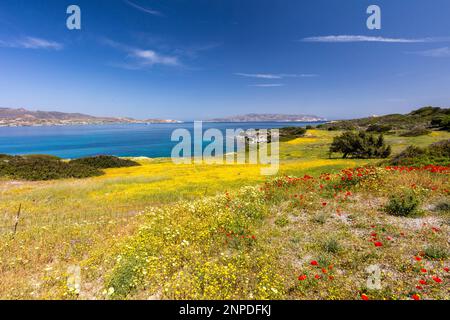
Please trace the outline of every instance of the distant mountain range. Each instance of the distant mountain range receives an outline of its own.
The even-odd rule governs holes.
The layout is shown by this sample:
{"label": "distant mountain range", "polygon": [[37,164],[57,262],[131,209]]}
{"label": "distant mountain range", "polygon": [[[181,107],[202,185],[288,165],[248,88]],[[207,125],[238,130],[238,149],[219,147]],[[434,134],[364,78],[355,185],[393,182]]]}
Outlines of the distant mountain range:
{"label": "distant mountain range", "polygon": [[0,108],[0,126],[36,126],[59,125],[74,125],[97,124],[109,124],[132,123],[178,123],[181,121],[160,119],[153,119],[139,120],[123,117],[97,117],[79,113],[67,113],[51,111],[31,111],[21,108],[17,109],[7,108]]}
{"label": "distant mountain range", "polygon": [[206,122],[318,122],[325,121],[327,119],[313,115],[298,115],[276,114],[260,114],[252,113],[250,114],[240,115],[222,118],[218,118],[209,120]]}

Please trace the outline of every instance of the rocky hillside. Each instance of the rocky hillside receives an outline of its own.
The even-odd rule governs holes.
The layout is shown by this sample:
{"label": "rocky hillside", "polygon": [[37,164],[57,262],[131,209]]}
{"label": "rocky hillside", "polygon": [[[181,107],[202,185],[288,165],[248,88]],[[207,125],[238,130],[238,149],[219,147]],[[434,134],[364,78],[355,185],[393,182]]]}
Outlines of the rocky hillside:
{"label": "rocky hillside", "polygon": [[23,108],[16,109],[8,108],[0,108],[0,126],[33,126],[56,125],[71,125],[94,124],[128,123],[173,123],[178,121],[172,120],[163,120],[159,119],[143,120],[138,120],[130,118],[120,117],[119,118],[113,117],[97,117],[79,113],[67,113],[51,111],[30,111]]}

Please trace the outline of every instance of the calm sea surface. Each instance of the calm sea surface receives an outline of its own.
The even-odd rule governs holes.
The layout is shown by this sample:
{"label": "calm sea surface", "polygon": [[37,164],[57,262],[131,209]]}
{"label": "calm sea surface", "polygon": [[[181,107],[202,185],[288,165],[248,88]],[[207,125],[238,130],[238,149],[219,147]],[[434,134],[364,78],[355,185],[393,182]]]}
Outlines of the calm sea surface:
{"label": "calm sea surface", "polygon": [[[193,123],[184,123],[180,124],[152,124],[100,125],[70,126],[26,127],[0,127],[0,154],[10,154],[14,155],[27,154],[48,154],[66,158],[75,158],[96,155],[112,155],[126,157],[135,157],[139,156],[152,157],[170,157],[172,148],[178,142],[171,142],[171,135],[174,130],[180,128],[188,129],[192,134],[193,130]],[[215,128],[220,129],[224,134],[226,129],[254,129],[279,128],[289,126],[305,126],[311,123],[301,123],[253,122],[251,123],[203,123],[203,129]]]}

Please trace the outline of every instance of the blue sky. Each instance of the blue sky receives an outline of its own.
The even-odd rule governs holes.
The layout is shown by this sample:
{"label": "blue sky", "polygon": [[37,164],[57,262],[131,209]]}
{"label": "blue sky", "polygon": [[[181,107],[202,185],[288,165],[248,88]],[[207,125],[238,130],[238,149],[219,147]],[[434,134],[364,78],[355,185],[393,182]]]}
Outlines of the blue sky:
{"label": "blue sky", "polygon": [[[315,114],[332,119],[399,112],[403,113],[424,105],[448,106],[450,98],[450,2],[446,0],[388,0],[295,1],[291,0],[1,0],[0,5],[0,107],[23,107],[34,110],[54,110],[68,112],[81,112],[96,115],[127,116],[139,118],[168,118],[191,120],[254,112],[264,113]],[[82,12],[82,30],[69,31],[66,27],[66,8],[72,4],[79,5]],[[382,30],[368,30],[366,26],[366,8],[372,4],[380,5],[382,12]]]}

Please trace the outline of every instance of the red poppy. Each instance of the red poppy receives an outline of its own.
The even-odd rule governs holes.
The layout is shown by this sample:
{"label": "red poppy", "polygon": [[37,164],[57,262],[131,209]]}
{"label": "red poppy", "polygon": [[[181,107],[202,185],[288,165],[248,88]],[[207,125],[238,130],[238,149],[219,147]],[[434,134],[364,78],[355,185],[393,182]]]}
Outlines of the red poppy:
{"label": "red poppy", "polygon": [[419,286],[417,286],[415,287],[419,290],[423,290],[423,287]]}
{"label": "red poppy", "polygon": [[434,276],[431,278],[437,283],[441,283],[442,281],[442,279],[438,278],[440,277]]}
{"label": "red poppy", "polygon": [[413,258],[417,261],[421,261],[423,259],[420,257],[416,256]]}
{"label": "red poppy", "polygon": [[366,301],[370,299],[369,298],[366,294],[361,294],[361,299]]}
{"label": "red poppy", "polygon": [[297,280],[302,281],[306,280],[307,276],[306,275],[302,275],[297,278],[299,279]]}
{"label": "red poppy", "polygon": [[427,273],[427,270],[424,268],[423,267],[420,271],[423,273]]}
{"label": "red poppy", "polygon": [[326,207],[324,206],[327,206],[327,204],[328,203],[324,202],[323,201],[322,206]]}
{"label": "red poppy", "polygon": [[427,283],[427,281],[422,279],[418,281],[420,282],[419,283],[423,285],[426,285]]}
{"label": "red poppy", "polygon": [[414,300],[420,300],[420,296],[416,294],[413,294],[412,297]]}
{"label": "red poppy", "polygon": [[442,268],[445,270],[443,271],[449,272],[450,269],[447,267]]}
{"label": "red poppy", "polygon": [[318,264],[318,262],[314,260],[313,261],[312,260],[310,264],[314,266],[317,266]]}
{"label": "red poppy", "polygon": [[315,275],[315,279],[321,279],[321,276],[319,275]]}
{"label": "red poppy", "polygon": [[384,245],[380,242],[376,242],[373,244],[377,247],[381,247]]}
{"label": "red poppy", "polygon": [[327,269],[323,268],[322,267],[322,272],[325,274],[328,272]]}

